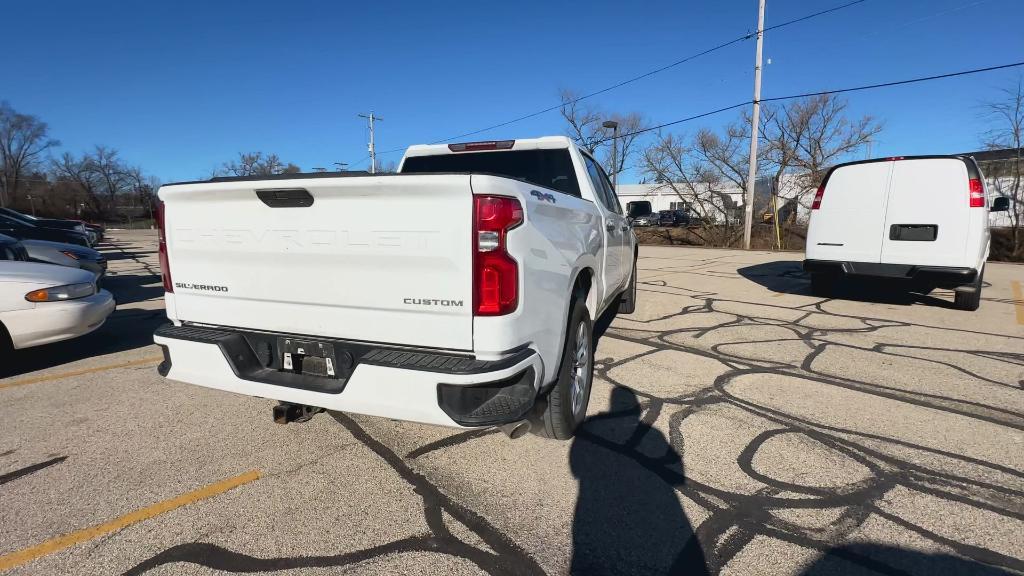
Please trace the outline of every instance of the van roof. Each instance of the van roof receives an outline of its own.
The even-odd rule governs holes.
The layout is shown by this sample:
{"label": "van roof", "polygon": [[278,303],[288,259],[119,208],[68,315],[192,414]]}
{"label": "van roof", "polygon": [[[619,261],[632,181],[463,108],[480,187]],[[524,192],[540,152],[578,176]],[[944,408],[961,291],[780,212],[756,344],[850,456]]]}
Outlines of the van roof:
{"label": "van roof", "polygon": [[967,167],[969,178],[981,178],[980,170],[975,160],[972,156],[961,154],[953,154],[951,155],[928,155],[906,156],[896,156],[868,159],[848,162],[836,165],[829,169],[822,182],[826,183],[833,172],[840,168],[849,166],[881,162],[908,160],[943,159],[957,159],[963,161]]}

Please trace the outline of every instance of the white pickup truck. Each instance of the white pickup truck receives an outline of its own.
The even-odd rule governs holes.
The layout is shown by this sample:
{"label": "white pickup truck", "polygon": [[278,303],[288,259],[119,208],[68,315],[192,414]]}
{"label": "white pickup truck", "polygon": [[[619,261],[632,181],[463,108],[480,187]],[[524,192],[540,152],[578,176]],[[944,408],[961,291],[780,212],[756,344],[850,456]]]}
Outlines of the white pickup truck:
{"label": "white pickup truck", "polygon": [[632,314],[636,297],[636,241],[609,180],[596,160],[563,136],[536,139],[411,146],[395,175],[305,174],[266,178],[233,178],[165,185],[160,190],[160,257],[169,323],[154,334],[165,355],[158,371],[171,380],[281,401],[273,412],[277,422],[300,421],[323,409],[467,428],[499,426],[512,438],[529,431],[557,439],[569,439],[586,414],[593,374],[593,321],[611,307]]}

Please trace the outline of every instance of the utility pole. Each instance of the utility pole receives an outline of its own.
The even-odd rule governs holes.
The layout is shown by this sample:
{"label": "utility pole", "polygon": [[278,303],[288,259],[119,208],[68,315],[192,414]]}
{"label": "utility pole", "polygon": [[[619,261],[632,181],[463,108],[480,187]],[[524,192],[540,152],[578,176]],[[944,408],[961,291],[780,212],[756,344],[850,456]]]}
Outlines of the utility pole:
{"label": "utility pole", "polygon": [[757,170],[757,153],[759,134],[760,97],[761,87],[762,61],[762,52],[764,25],[765,0],[759,0],[756,46],[753,105],[751,124],[751,135],[748,179],[746,185],[745,220],[744,225],[744,249],[750,250],[753,213],[753,207],[755,194]]}
{"label": "utility pole", "polygon": [[378,116],[375,116],[372,110],[368,115],[360,114],[357,116],[368,119],[369,133],[369,144],[368,148],[370,159],[370,173],[375,175],[376,165],[376,160],[374,136],[374,121],[383,121],[384,119]]}

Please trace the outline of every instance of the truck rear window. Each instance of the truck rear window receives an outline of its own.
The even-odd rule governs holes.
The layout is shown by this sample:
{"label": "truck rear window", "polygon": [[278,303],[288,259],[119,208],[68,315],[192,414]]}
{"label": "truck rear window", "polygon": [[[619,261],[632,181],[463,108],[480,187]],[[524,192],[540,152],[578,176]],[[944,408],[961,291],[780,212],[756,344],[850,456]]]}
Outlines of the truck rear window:
{"label": "truck rear window", "polygon": [[458,153],[427,156],[414,156],[405,159],[401,173],[479,173],[492,174],[512,178],[565,193],[577,197],[581,196],[579,187],[568,149],[547,149],[511,151]]}

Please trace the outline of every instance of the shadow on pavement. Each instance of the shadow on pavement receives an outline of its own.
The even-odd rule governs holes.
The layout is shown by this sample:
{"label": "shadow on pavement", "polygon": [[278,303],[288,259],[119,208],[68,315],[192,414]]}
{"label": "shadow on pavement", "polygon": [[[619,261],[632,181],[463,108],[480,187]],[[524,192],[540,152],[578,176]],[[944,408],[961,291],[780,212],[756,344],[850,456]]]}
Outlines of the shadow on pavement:
{"label": "shadow on pavement", "polygon": [[[674,475],[682,476],[682,461],[662,433],[641,420],[641,408],[634,393],[625,388],[615,387],[612,392],[610,411],[590,418],[584,422],[570,450],[570,467],[580,484],[573,522],[573,553],[570,572],[576,574],[707,574],[704,556],[673,487],[655,471],[660,468]],[[638,451],[652,461],[642,461],[635,456]]]}
{"label": "shadow on pavement", "polygon": [[101,287],[113,293],[118,306],[133,303],[161,299],[165,293],[160,276],[146,275],[119,275],[105,277]]}
{"label": "shadow on pavement", "polygon": [[[855,301],[909,306],[915,304],[919,304],[950,309],[957,309],[952,300],[933,297],[906,281],[877,279],[856,279],[848,278],[838,282],[830,298]],[[777,293],[815,296],[811,290],[809,276],[803,272],[801,262],[785,260],[762,263],[737,269],[739,276]]]}
{"label": "shadow on pavement", "polygon": [[136,259],[157,253],[157,250],[144,250],[129,252],[118,252],[111,250],[114,249],[120,250],[120,244],[111,243],[102,245],[98,249],[103,249],[104,255],[108,261]]}
{"label": "shadow on pavement", "polygon": [[971,560],[946,554],[934,554],[876,544],[852,544],[831,549],[804,572],[804,576],[865,576],[881,574],[890,574],[932,576],[1011,576],[1011,572]]}

